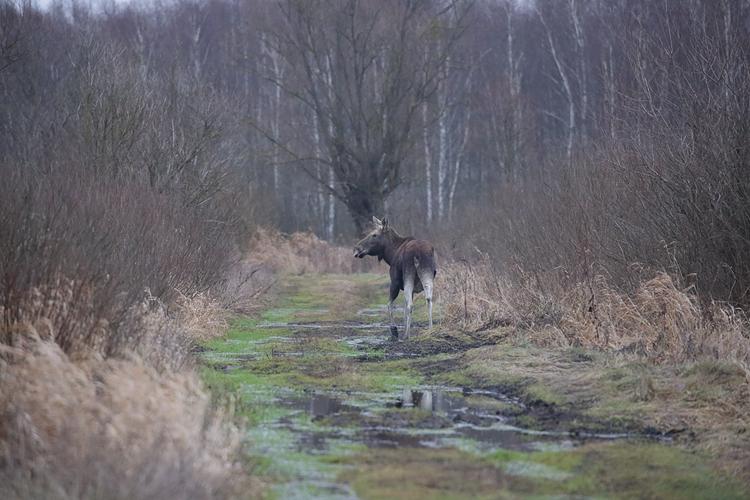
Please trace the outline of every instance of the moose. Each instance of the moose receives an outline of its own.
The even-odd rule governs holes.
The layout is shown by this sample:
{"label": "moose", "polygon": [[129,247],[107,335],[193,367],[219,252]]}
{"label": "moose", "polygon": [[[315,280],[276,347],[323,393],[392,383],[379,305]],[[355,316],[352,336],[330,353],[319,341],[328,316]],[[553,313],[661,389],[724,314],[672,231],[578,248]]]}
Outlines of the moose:
{"label": "moose", "polygon": [[413,307],[413,294],[424,291],[428,307],[429,319],[429,326],[432,327],[433,284],[437,271],[434,248],[429,242],[411,237],[402,237],[390,226],[386,217],[381,220],[373,216],[373,227],[363,239],[357,243],[354,249],[354,257],[376,256],[378,261],[385,260],[390,268],[390,284],[388,308],[391,332],[394,337],[398,337],[398,331],[393,318],[393,305],[401,290],[404,290],[405,302],[405,322],[404,339],[408,339],[410,330]]}

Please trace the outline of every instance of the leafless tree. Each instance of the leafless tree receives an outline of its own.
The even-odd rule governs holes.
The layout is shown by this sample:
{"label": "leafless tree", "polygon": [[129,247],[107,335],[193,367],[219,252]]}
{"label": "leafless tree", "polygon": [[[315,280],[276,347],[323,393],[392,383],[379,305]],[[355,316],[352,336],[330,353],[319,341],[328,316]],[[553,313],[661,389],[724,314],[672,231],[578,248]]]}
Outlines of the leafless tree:
{"label": "leafless tree", "polygon": [[[335,177],[334,185],[304,164],[299,166],[346,205],[360,231],[374,214],[383,213],[385,199],[401,184],[403,164],[419,134],[419,110],[435,94],[443,78],[445,65],[465,27],[464,22],[468,7],[463,2],[395,1],[387,3],[356,0],[299,1],[289,0],[282,7],[286,28],[275,33],[279,47],[294,75],[295,85],[278,80],[273,81],[314,113],[326,155],[314,159],[331,167]],[[295,158],[308,158],[309,152],[288,151]]]}

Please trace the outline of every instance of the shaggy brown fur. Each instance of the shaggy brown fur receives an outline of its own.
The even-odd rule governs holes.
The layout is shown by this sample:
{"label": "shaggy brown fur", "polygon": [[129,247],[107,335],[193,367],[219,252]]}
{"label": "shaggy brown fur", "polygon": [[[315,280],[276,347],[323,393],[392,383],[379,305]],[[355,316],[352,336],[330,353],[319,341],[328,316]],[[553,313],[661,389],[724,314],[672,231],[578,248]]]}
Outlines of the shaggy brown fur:
{"label": "shaggy brown fur", "polygon": [[373,216],[374,227],[354,248],[354,257],[362,258],[368,255],[375,256],[380,260],[385,260],[390,267],[390,276],[389,313],[392,333],[397,336],[397,329],[393,320],[393,304],[401,290],[404,290],[405,300],[405,332],[404,337],[408,339],[413,307],[413,294],[424,291],[428,305],[429,315],[429,326],[432,327],[432,298],[433,284],[437,269],[434,248],[428,241],[415,239],[411,237],[402,237],[388,225],[387,219],[380,220]]}

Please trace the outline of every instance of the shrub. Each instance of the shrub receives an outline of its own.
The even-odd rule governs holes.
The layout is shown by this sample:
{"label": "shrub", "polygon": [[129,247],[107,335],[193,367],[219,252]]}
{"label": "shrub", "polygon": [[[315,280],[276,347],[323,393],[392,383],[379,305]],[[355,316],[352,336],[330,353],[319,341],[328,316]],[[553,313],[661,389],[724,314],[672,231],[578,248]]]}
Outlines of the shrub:
{"label": "shrub", "polygon": [[4,323],[8,325],[33,318],[24,318],[25,313],[47,318],[54,323],[55,339],[68,353],[82,346],[99,348],[106,354],[113,354],[131,341],[124,333],[124,321],[131,316],[130,309],[141,304],[147,294],[169,306],[182,294],[192,296],[221,287],[236,254],[233,237],[227,226],[211,219],[211,208],[186,208],[177,197],[152,191],[137,183],[120,179],[92,178],[71,167],[70,171],[50,173],[37,178],[11,171],[0,189],[0,233],[4,236],[0,242],[0,303]]}

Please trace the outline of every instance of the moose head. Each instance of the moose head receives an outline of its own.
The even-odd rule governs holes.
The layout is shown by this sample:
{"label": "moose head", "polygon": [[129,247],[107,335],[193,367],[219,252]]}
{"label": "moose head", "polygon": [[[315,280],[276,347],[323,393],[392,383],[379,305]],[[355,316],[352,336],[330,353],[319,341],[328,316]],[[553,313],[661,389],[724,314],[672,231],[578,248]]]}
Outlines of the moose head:
{"label": "moose head", "polygon": [[378,256],[380,261],[383,257],[387,242],[386,235],[389,229],[388,221],[385,217],[381,220],[373,215],[373,227],[362,240],[357,243],[354,249],[354,256],[358,258],[363,258],[366,256]]}

